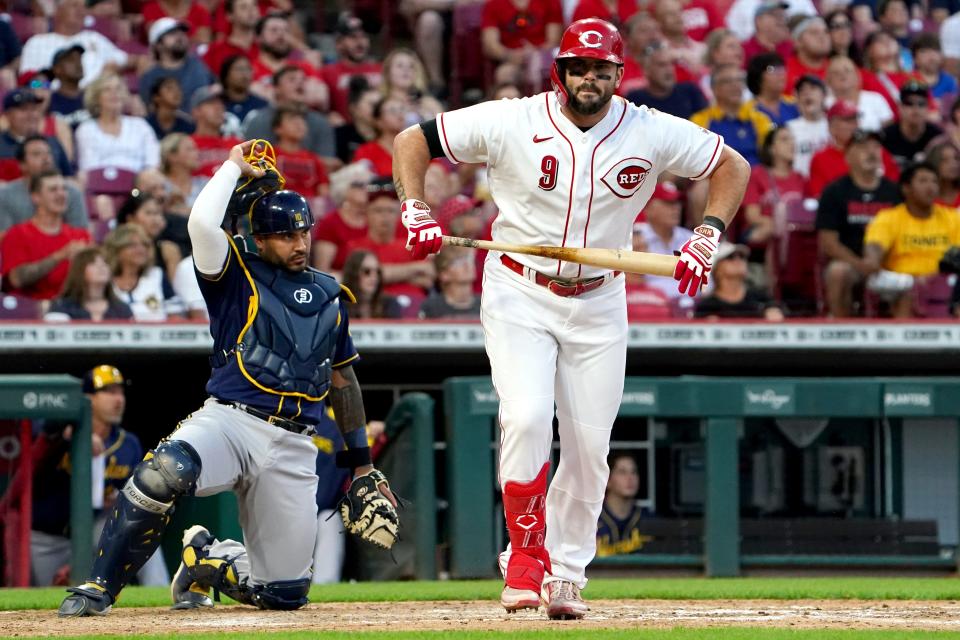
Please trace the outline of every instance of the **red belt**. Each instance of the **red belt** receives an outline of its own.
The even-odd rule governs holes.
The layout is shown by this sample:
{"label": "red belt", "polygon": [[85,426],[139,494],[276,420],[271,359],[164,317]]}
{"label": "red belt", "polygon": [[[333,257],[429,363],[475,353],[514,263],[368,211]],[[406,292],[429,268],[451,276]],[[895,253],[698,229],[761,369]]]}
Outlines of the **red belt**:
{"label": "red belt", "polygon": [[[537,284],[546,288],[556,295],[563,297],[571,297],[580,295],[596,289],[603,285],[606,281],[606,277],[602,276],[577,282],[567,282],[549,277],[532,269],[530,270],[535,276],[533,281]],[[525,266],[503,253],[500,260],[503,265],[520,275],[526,278]],[[614,270],[613,277],[617,276],[622,272]]]}

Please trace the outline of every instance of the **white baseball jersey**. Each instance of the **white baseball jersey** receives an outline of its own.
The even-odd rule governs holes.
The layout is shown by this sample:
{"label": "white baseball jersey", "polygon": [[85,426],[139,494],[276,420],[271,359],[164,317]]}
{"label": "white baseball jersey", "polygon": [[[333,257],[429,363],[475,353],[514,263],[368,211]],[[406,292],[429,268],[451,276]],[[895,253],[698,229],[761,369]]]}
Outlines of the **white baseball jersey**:
{"label": "white baseball jersey", "polygon": [[[454,163],[487,163],[490,190],[500,211],[493,225],[493,239],[508,243],[573,247],[630,248],[632,225],[654,190],[659,174],[665,171],[696,180],[709,176],[720,157],[724,139],[686,120],[615,97],[605,118],[584,132],[563,115],[554,92],[548,92],[525,98],[493,101],[441,114],[437,119],[439,137],[446,156]],[[605,269],[517,254],[516,261],[552,277],[589,278],[605,274]]]}

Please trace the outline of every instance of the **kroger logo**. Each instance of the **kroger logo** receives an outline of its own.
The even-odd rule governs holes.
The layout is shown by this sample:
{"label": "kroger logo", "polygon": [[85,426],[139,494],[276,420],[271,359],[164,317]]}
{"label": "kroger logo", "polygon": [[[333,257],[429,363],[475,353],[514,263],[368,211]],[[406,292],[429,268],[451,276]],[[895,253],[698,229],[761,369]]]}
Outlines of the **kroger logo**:
{"label": "kroger logo", "polygon": [[931,392],[907,392],[899,393],[889,392],[884,394],[884,403],[886,407],[899,407],[903,406],[916,407],[931,407],[932,403]]}
{"label": "kroger logo", "polygon": [[747,401],[752,404],[768,407],[774,410],[778,410],[791,401],[791,396],[786,394],[779,394],[773,389],[766,389],[761,392],[756,392],[748,390],[746,392]]}

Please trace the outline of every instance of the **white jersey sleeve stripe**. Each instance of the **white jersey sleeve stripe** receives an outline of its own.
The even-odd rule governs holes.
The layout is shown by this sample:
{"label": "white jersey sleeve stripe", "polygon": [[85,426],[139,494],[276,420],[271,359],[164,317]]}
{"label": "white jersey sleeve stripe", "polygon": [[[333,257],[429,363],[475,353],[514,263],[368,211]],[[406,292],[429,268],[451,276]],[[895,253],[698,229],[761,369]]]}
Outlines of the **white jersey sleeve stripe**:
{"label": "white jersey sleeve stripe", "polygon": [[701,173],[689,179],[696,181],[708,176],[719,160],[720,151],[723,140],[721,136],[717,135],[717,140],[715,148],[707,165]]}
{"label": "white jersey sleeve stripe", "polygon": [[446,130],[444,120],[444,113],[440,113],[438,119],[440,131],[440,139],[442,147],[449,160],[457,164],[461,164],[461,161],[457,159],[449,145],[447,138]]}

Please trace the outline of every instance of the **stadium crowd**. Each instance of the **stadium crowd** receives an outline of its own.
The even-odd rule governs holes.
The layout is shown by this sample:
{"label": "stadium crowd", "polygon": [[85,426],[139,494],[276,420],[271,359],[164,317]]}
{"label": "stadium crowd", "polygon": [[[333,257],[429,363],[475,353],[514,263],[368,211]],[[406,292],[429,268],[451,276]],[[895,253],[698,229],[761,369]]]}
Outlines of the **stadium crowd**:
{"label": "stadium crowd", "polygon": [[[206,318],[190,255],[186,219],[201,187],[241,139],[262,138],[272,142],[287,186],[310,198],[315,217],[311,264],[335,275],[355,292],[357,318],[476,318],[479,314],[479,253],[448,247],[434,260],[413,261],[406,249],[392,178],[392,144],[397,133],[442,111],[488,99],[513,99],[545,90],[563,26],[582,17],[601,17],[620,27],[628,48],[620,94],[629,101],[688,119],[721,135],[754,166],[745,201],[718,259],[710,287],[695,303],[680,299],[672,279],[629,275],[627,290],[630,319],[744,317],[777,321],[793,315],[933,317],[954,313],[960,237],[960,0],[360,0],[340,3],[339,13],[283,0],[8,0],[0,25],[0,274],[3,290],[0,318],[165,321]],[[435,160],[428,171],[425,198],[446,234],[487,238],[496,215],[482,167]],[[705,185],[666,176],[634,225],[633,249],[671,254],[681,246],[704,214]]]}

